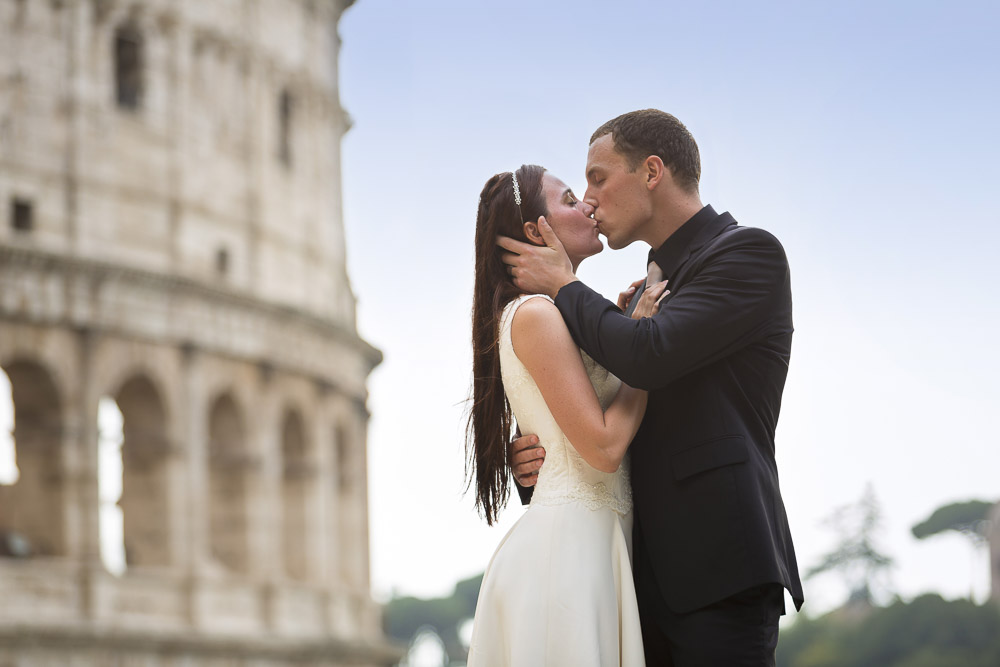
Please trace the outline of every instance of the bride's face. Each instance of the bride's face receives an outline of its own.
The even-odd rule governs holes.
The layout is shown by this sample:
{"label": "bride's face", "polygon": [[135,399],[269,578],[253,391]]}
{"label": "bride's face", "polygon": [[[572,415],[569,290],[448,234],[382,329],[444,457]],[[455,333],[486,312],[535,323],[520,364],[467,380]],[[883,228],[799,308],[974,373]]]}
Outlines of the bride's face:
{"label": "bride's face", "polygon": [[546,219],[562,243],[575,269],[582,260],[603,250],[603,244],[599,238],[596,222],[591,216],[594,210],[592,206],[578,199],[569,187],[559,179],[546,172],[542,178],[542,193],[545,199],[549,213]]}

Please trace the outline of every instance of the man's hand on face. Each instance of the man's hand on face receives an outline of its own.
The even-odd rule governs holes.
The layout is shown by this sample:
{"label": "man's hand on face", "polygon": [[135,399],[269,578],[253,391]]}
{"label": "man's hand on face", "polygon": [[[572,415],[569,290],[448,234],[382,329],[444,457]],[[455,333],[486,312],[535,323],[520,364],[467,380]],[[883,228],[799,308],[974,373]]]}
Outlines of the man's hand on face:
{"label": "man's hand on face", "polygon": [[524,487],[534,486],[537,480],[538,471],[544,461],[545,451],[539,444],[538,436],[532,435],[526,435],[513,440],[510,444],[510,467],[518,484]]}
{"label": "man's hand on face", "polygon": [[565,285],[576,280],[571,263],[562,244],[543,216],[538,219],[538,228],[546,245],[541,247],[502,236],[497,237],[497,244],[509,252],[502,254],[502,260],[506,265],[516,287],[529,294],[546,294],[554,299],[561,288]]}

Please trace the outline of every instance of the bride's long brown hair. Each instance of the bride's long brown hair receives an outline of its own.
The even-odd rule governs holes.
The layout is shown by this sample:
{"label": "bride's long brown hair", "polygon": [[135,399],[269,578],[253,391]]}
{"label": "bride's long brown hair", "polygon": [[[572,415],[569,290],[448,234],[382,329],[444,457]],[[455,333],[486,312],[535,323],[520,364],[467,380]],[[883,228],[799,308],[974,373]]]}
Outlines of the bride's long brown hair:
{"label": "bride's long brown hair", "polygon": [[515,171],[521,196],[520,210],[515,202],[511,172],[496,174],[487,181],[481,193],[476,222],[475,249],[475,279],[472,315],[473,371],[472,405],[468,421],[466,441],[466,481],[470,484],[474,475],[476,487],[476,506],[491,526],[510,494],[510,477],[508,469],[508,446],[512,430],[512,414],[502,384],[498,341],[500,317],[505,306],[522,292],[514,285],[501,259],[502,249],[496,245],[496,236],[502,235],[527,242],[522,224],[549,213],[542,192],[542,179],[545,169],[535,165],[523,165]]}

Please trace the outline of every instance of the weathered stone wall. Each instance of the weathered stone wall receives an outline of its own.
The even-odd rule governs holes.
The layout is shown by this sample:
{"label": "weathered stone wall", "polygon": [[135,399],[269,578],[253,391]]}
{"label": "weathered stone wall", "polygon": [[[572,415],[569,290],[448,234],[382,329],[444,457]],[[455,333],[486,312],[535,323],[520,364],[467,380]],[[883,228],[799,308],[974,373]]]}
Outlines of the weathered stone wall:
{"label": "weathered stone wall", "polygon": [[[366,450],[366,378],[382,356],[357,335],[344,254],[339,141],[349,124],[337,91],[338,19],[351,0],[3,0],[0,4],[0,365],[12,382],[18,480],[0,488],[0,665],[369,665],[394,663],[401,652],[385,643],[369,588]],[[123,516],[126,569],[119,577],[106,571],[101,559],[98,483],[98,403],[104,396],[114,398],[123,416]]]}
{"label": "weathered stone wall", "polygon": [[[301,308],[352,326],[354,302],[346,275],[341,210],[339,142],[349,123],[337,94],[337,21],[348,0],[10,0],[0,6],[0,200],[7,208],[15,198],[31,204],[35,223],[30,245],[56,252],[170,273],[232,288],[259,298]],[[139,38],[137,107],[123,107],[116,98],[116,40],[123,29]],[[20,242],[19,235],[7,224],[0,226],[0,242]]]}

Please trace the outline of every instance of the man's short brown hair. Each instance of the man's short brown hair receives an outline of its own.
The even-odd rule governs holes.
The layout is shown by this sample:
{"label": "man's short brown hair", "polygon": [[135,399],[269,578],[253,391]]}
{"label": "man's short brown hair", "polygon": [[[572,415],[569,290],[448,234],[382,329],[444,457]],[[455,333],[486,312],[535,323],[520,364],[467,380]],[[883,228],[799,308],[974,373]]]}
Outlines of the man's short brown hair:
{"label": "man's short brown hair", "polygon": [[671,114],[655,109],[644,109],[623,114],[605,123],[595,131],[590,140],[591,144],[605,134],[611,134],[616,151],[625,157],[630,170],[634,171],[650,155],[657,155],[671,171],[678,184],[689,192],[697,192],[700,178],[700,154],[694,138],[683,124]]}

